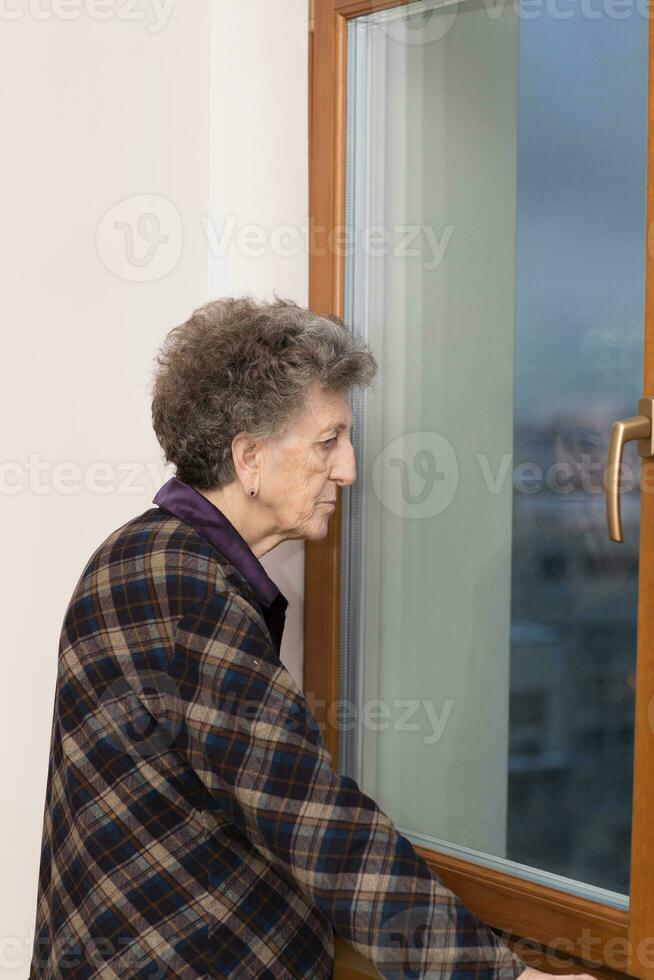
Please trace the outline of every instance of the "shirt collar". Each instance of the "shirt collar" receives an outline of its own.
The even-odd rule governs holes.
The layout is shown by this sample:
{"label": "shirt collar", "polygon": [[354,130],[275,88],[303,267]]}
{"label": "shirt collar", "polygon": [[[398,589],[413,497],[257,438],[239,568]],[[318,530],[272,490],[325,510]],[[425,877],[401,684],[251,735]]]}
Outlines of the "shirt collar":
{"label": "shirt collar", "polygon": [[251,587],[257,592],[266,608],[276,599],[286,608],[288,601],[268,575],[264,567],[238,531],[222,511],[197,490],[176,477],[172,477],[158,490],[152,502],[196,529],[209,543],[222,553],[243,576]]}

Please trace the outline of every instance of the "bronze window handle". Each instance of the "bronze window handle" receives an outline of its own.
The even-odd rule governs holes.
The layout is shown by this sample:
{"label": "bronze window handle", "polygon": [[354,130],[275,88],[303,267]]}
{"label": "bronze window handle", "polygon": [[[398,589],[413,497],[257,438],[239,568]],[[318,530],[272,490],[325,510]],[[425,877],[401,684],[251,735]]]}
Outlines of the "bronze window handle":
{"label": "bronze window handle", "polygon": [[614,422],[612,426],[609,445],[605,481],[606,511],[609,540],[622,543],[623,537],[620,503],[620,474],[624,444],[629,441],[638,440],[637,451],[641,457],[648,458],[654,456],[654,443],[652,421],[654,398],[644,397],[638,401],[639,415]]}

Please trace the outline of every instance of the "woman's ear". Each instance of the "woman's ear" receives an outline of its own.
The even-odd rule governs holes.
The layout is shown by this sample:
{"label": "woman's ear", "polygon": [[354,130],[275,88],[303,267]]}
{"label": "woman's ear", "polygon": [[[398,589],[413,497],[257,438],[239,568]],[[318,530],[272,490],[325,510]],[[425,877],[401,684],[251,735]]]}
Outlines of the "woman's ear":
{"label": "woman's ear", "polygon": [[246,432],[236,434],[232,441],[231,448],[233,461],[237,476],[247,492],[251,487],[256,487],[260,468],[260,458],[261,444]]}

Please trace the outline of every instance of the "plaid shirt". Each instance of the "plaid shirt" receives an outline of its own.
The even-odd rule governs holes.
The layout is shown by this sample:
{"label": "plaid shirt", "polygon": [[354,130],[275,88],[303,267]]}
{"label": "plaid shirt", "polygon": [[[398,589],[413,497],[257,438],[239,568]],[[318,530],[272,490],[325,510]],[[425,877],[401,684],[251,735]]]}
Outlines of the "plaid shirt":
{"label": "plaid shirt", "polygon": [[326,978],[332,975],[335,931],[375,964],[382,976],[513,980],[526,966],[448,890],[390,820],[350,777],[338,774],[302,692],[278,657],[287,603],[237,530],[204,496],[173,477],[154,497],[155,506],[113,532],[92,554],[74,590],[62,625],[45,802],[34,945],[29,978],[201,978]]}

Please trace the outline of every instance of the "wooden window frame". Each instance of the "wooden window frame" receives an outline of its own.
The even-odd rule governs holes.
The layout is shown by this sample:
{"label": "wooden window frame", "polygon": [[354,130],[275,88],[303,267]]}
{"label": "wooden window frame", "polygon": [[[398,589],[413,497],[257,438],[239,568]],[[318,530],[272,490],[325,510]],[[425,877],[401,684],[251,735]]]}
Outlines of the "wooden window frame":
{"label": "wooden window frame", "polygon": [[[630,976],[645,980],[654,980],[654,830],[654,497],[643,491],[641,501],[634,775],[630,901],[630,911],[619,910],[429,849],[416,848],[442,880],[487,924],[509,935],[525,961],[549,973],[589,972],[602,977]],[[333,247],[345,219],[345,143],[346,31],[349,18],[405,4],[411,0],[309,0],[309,304],[313,310],[343,315],[344,250]],[[339,577],[341,506],[340,494],[327,536],[319,542],[305,542],[304,664],[303,680],[306,697],[321,725],[335,766],[338,760],[338,735],[330,705],[335,705],[339,696]],[[654,394],[654,239],[648,234],[649,247],[646,251],[644,394]],[[337,939],[336,975],[343,978],[380,975],[351,948]],[[654,218],[654,175],[653,72],[649,71],[647,192],[647,229]],[[642,487],[654,487],[654,461],[642,461]],[[650,67],[654,48],[654,26],[649,22]],[[550,951],[558,950],[566,957],[557,965]]]}

